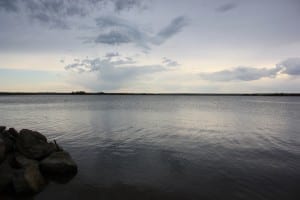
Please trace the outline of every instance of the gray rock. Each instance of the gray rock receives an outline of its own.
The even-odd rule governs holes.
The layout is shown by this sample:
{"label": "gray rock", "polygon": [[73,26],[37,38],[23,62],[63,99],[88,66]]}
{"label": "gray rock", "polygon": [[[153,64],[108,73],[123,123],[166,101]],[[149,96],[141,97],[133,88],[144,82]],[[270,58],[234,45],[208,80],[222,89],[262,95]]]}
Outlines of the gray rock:
{"label": "gray rock", "polygon": [[25,129],[21,130],[16,140],[16,146],[18,151],[27,157],[33,159],[39,160],[44,158],[56,151],[56,146],[52,143],[48,143],[46,137],[38,132]]}
{"label": "gray rock", "polygon": [[6,149],[5,144],[2,138],[0,138],[0,165],[1,163],[5,158]]}
{"label": "gray rock", "polygon": [[77,174],[77,166],[76,164],[71,157],[70,154],[64,151],[59,151],[61,152],[55,152],[51,154],[51,155],[40,162],[40,168],[43,175],[50,178],[50,179],[55,180],[59,182],[67,182]]}
{"label": "gray rock", "polygon": [[26,169],[19,170],[14,174],[13,181],[13,186],[16,193],[20,193],[25,194],[23,193],[30,194],[37,193],[41,191],[45,187],[47,183],[46,181],[40,172],[39,168],[37,164],[33,164],[26,166]]}

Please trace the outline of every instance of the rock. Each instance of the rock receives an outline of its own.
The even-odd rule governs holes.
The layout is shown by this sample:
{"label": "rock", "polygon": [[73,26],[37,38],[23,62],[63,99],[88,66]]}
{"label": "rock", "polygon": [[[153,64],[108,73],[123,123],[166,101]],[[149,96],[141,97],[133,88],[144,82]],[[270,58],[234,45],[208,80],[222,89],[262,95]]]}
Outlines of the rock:
{"label": "rock", "polygon": [[56,151],[56,145],[52,143],[48,143],[46,137],[38,132],[25,129],[21,130],[17,138],[16,143],[17,150],[24,155],[29,158],[39,160],[44,158]]}
{"label": "rock", "polygon": [[16,139],[18,137],[19,133],[13,128],[9,128],[8,131],[8,132],[13,139]]}
{"label": "rock", "polygon": [[16,168],[26,168],[27,166],[34,165],[38,165],[39,163],[38,161],[26,158],[25,156],[19,153],[16,153],[15,156],[14,160],[14,164]]}
{"label": "rock", "polygon": [[0,138],[0,165],[2,161],[3,161],[5,157],[6,149],[5,144],[2,138]]}
{"label": "rock", "polygon": [[45,142],[47,142],[47,138],[43,135],[40,133],[36,131],[34,131],[27,129],[22,129],[20,132],[20,134],[24,135],[25,134],[33,135],[35,137]]}
{"label": "rock", "polygon": [[66,182],[68,181],[76,175],[77,171],[77,166],[76,164],[71,157],[70,154],[64,151],[59,151],[61,152],[55,152],[51,154],[51,155],[40,162],[40,168],[43,175],[50,178],[51,179],[60,182]]}
{"label": "rock", "polygon": [[7,159],[3,161],[0,166],[0,192],[7,191],[7,190],[11,190],[12,187],[13,171],[10,166],[10,162],[9,159]]}
{"label": "rock", "polygon": [[10,136],[9,132],[5,130],[6,131],[4,131],[0,134],[0,138],[4,141],[6,153],[12,152],[14,148],[14,142]]}
{"label": "rock", "polygon": [[[0,199],[3,198],[2,194],[22,194],[27,194],[31,195],[40,192],[46,185],[48,180],[53,180],[62,183],[66,183],[76,175],[77,171],[77,166],[69,154],[62,149],[56,142],[48,142],[45,136],[38,132],[25,129],[21,130],[19,134],[13,127],[6,130],[6,127],[0,126]],[[43,177],[49,178],[47,180]]]}
{"label": "rock", "polygon": [[0,126],[0,133],[1,133],[7,128],[5,126]]}
{"label": "rock", "polygon": [[45,187],[47,183],[46,181],[40,172],[39,168],[37,164],[31,164],[27,166],[26,165],[26,169],[18,170],[13,178],[13,186],[16,193],[28,194],[37,193],[41,191]]}

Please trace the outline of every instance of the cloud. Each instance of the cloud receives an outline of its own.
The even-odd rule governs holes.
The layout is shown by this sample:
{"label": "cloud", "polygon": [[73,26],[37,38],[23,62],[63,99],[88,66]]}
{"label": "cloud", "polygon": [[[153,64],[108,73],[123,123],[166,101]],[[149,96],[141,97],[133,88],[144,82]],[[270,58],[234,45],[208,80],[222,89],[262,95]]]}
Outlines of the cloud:
{"label": "cloud", "polygon": [[167,66],[172,67],[179,66],[180,64],[178,62],[165,57],[162,58],[163,61],[161,62]]}
{"label": "cloud", "polygon": [[104,16],[96,19],[96,23],[98,27],[102,32],[92,40],[96,43],[102,43],[112,45],[128,43],[132,43],[139,47],[149,50],[151,45],[160,45],[162,44],[177,33],[181,31],[188,23],[187,17],[181,16],[177,17],[170,22],[167,26],[163,28],[156,34],[151,34],[142,29],[136,25],[126,20],[117,17],[109,16]]}
{"label": "cloud", "polygon": [[17,4],[17,0],[0,0],[0,11],[1,9],[3,10],[11,12],[17,12],[18,10],[18,8],[16,4]]}
{"label": "cloud", "polygon": [[160,65],[132,65],[135,61],[132,59],[127,58],[123,60],[113,61],[109,59],[104,59],[96,58],[94,59],[89,59],[77,60],[76,62],[66,65],[65,68],[67,71],[71,71],[80,74],[84,75],[89,74],[96,74],[98,79],[96,84],[101,90],[106,89],[108,90],[113,89],[118,89],[122,87],[122,85],[127,84],[135,80],[140,78],[145,75],[152,74],[157,72],[161,72],[166,70],[166,68]]}
{"label": "cloud", "polygon": [[138,63],[136,61],[129,57],[127,57],[123,59],[114,60],[116,61],[111,61],[112,64],[117,65],[125,65]]}
{"label": "cloud", "polygon": [[27,17],[43,24],[47,24],[51,27],[60,28],[69,28],[68,18],[73,16],[82,17],[89,15],[95,11],[97,11],[109,8],[110,5],[118,12],[128,10],[135,8],[142,8],[145,3],[145,0],[0,0],[0,10],[8,11],[13,12],[20,12],[25,13],[26,17]]}
{"label": "cloud", "polygon": [[220,6],[216,9],[216,11],[221,12],[227,12],[231,10],[232,10],[238,6],[236,3],[230,2],[232,3],[227,3]]}
{"label": "cloud", "polygon": [[300,58],[290,58],[288,59],[283,61],[276,65],[275,67],[271,68],[262,68],[246,67],[242,66],[234,68],[229,70],[225,70],[209,73],[202,73],[201,72],[200,77],[205,80],[216,81],[251,81],[258,80],[262,78],[275,78],[280,74],[284,74],[292,76],[299,76],[300,74]]}
{"label": "cloud", "polygon": [[260,69],[251,67],[245,67],[241,66],[230,70],[226,70],[210,73],[204,73],[200,74],[201,78],[206,80],[217,81],[230,81],[234,80],[247,81],[251,81],[260,79],[264,77],[274,77],[276,74],[277,70],[264,68]]}
{"label": "cloud", "polygon": [[121,55],[117,52],[109,52],[107,53],[106,53],[105,57],[108,58],[118,57]]}
{"label": "cloud", "polygon": [[182,16],[180,16],[172,20],[170,24],[165,27],[156,35],[154,39],[155,43],[160,44],[164,43],[165,41],[174,35],[179,32],[187,25],[188,25],[188,21],[186,17]]}
{"label": "cloud", "polygon": [[129,10],[136,7],[141,8],[143,3],[143,1],[141,0],[115,0],[114,3],[115,11],[118,11]]}
{"label": "cloud", "polygon": [[[101,43],[113,45],[120,44],[129,43],[133,43],[140,47],[147,49],[149,49],[148,43],[149,39],[149,37],[147,33],[141,30],[140,30],[138,26],[126,20],[117,17],[111,16],[104,16],[96,19],[96,23],[98,27],[98,28],[103,32],[98,35],[94,41],[96,42],[94,43]],[[99,37],[102,40],[98,40]]]}
{"label": "cloud", "polygon": [[113,45],[117,44],[128,43],[132,41],[130,37],[127,35],[121,32],[117,31],[110,31],[109,33],[105,33],[98,36],[97,37],[95,40],[95,43],[101,43]]}
{"label": "cloud", "polygon": [[280,69],[282,70],[281,73],[286,74],[293,76],[297,76],[300,75],[300,58],[290,58],[276,65],[278,69]]}

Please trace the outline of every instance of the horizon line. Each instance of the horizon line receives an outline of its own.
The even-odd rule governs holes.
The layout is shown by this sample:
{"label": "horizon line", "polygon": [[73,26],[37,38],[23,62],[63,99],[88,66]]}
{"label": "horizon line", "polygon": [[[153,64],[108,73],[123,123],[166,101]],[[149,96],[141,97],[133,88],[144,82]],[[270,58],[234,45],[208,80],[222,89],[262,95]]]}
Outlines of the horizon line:
{"label": "horizon line", "polygon": [[286,92],[268,92],[248,93],[198,93],[178,92],[174,93],[170,93],[166,92],[162,93],[155,93],[149,92],[151,93],[145,92],[86,92],[82,91],[62,92],[1,92],[0,90],[0,95],[184,95],[205,96],[300,96],[300,93]]}

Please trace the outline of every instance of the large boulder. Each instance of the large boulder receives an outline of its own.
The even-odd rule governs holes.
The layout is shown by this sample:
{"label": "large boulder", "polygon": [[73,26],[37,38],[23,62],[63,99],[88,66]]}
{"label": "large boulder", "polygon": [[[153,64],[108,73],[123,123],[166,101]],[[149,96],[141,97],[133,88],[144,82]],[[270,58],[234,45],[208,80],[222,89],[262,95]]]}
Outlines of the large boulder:
{"label": "large boulder", "polygon": [[27,129],[23,129],[20,131],[20,135],[29,135],[34,136],[34,137],[39,139],[40,140],[45,141],[43,142],[47,142],[47,140],[46,136],[45,136],[42,134],[36,131],[34,131]]}
{"label": "large boulder", "polygon": [[7,128],[5,126],[0,126],[0,133],[1,133]]}
{"label": "large boulder", "polygon": [[23,155],[19,153],[15,153],[15,155],[13,163],[15,168],[25,168],[31,165],[38,165],[39,163],[39,162],[35,160],[29,159]]}
{"label": "large boulder", "polygon": [[3,161],[0,165],[0,193],[6,191],[10,190],[12,188],[13,170],[10,165],[10,160],[8,157],[7,159]]}
{"label": "large boulder", "polygon": [[46,137],[38,132],[29,130],[28,129],[25,129],[21,130],[17,138],[16,139],[16,146],[18,151],[27,157],[33,159],[39,160],[44,158],[56,151],[56,147],[54,143],[48,143]]}
{"label": "large boulder", "polygon": [[60,182],[67,182],[76,175],[77,171],[77,166],[76,164],[71,157],[70,154],[64,151],[58,151],[60,152],[55,152],[51,154],[51,155],[40,162],[40,168],[43,175],[53,180]]}
{"label": "large boulder", "polygon": [[14,140],[10,137],[10,133],[6,130],[5,130],[1,133],[0,134],[0,138],[4,141],[6,153],[12,152],[14,149]]}
{"label": "large boulder", "polygon": [[1,163],[4,159],[5,157],[6,149],[4,141],[1,137],[0,140],[0,165]]}
{"label": "large boulder", "polygon": [[45,187],[47,183],[46,181],[40,172],[39,167],[37,164],[30,164],[24,169],[18,170],[15,174],[13,178],[13,187],[16,193],[22,193],[31,194],[40,192]]}
{"label": "large boulder", "polygon": [[10,138],[12,138],[14,140],[18,137],[19,133],[15,130],[17,129],[11,128],[9,128],[7,132],[10,134]]}

